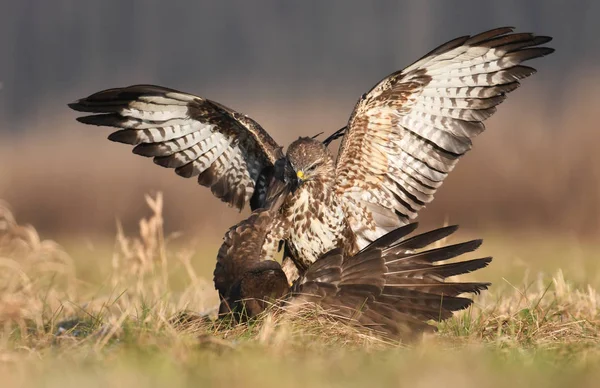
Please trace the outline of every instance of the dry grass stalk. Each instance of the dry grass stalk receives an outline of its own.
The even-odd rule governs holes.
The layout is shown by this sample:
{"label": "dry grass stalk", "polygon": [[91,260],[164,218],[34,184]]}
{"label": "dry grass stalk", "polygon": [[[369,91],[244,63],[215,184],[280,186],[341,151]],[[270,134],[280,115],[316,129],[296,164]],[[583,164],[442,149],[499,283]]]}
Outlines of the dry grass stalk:
{"label": "dry grass stalk", "polygon": [[53,319],[59,313],[72,312],[73,308],[68,303],[77,299],[77,285],[74,265],[68,254],[54,241],[46,240],[41,240],[35,229],[29,225],[22,226],[17,223],[10,209],[6,203],[0,201],[0,322],[4,327],[3,335],[5,339],[12,331],[13,325],[18,325],[22,336],[26,335],[28,327],[33,326],[40,330]]}
{"label": "dry grass stalk", "polygon": [[559,269],[550,279],[540,274],[534,282],[525,281],[522,286],[517,287],[507,282],[507,286],[502,289],[482,294],[473,308],[459,315],[454,319],[441,325],[442,331],[448,336],[514,346],[540,346],[564,343],[596,343],[600,338],[600,298],[598,292],[589,285],[582,289],[577,289],[565,279],[563,272]]}
{"label": "dry grass stalk", "polygon": [[[62,347],[77,349],[90,343],[99,355],[116,339],[168,349],[175,346],[185,355],[190,346],[224,349],[238,349],[240,344],[254,344],[277,354],[293,352],[299,349],[380,349],[393,345],[363,330],[339,322],[314,306],[305,306],[293,312],[275,307],[248,325],[233,325],[224,321],[212,322],[196,314],[188,315],[187,325],[176,325],[171,318],[183,310],[204,312],[214,294],[212,283],[199,277],[192,266],[192,251],[171,252],[167,244],[174,236],[164,237],[163,198],[159,193],[156,197],[145,196],[151,215],[139,222],[139,236],[129,237],[118,227],[110,280],[111,289],[93,297],[83,283],[76,280],[74,263],[56,242],[41,241],[33,226],[19,226],[6,205],[0,206],[0,265],[6,270],[0,271],[0,321],[4,326],[4,342],[16,330],[24,338],[34,329],[36,335],[27,342],[17,340],[19,346],[30,344],[43,348],[57,341],[52,332],[43,336],[58,318],[80,316],[79,320],[64,325],[59,338]],[[449,340],[452,347],[461,342],[495,344],[502,347],[547,346],[558,343],[586,343],[599,340],[600,324],[600,296],[592,287],[574,288],[559,271],[549,280],[541,276],[533,282],[517,288],[507,284],[481,296],[475,307],[440,325],[441,333],[434,341],[442,346]],[[185,287],[180,291],[174,291],[172,276],[175,270],[185,274]],[[80,327],[81,317],[87,319],[88,329]]]}

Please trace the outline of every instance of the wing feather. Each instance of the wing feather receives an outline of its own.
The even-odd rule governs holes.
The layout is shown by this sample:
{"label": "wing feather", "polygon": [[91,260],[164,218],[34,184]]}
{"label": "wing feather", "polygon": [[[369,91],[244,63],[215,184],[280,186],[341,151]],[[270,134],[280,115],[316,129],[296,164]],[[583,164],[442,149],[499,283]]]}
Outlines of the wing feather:
{"label": "wing feather", "polygon": [[109,140],[134,145],[133,152],[139,155],[154,158],[154,162],[161,166],[174,169],[177,174],[187,178],[197,176],[199,184],[209,187],[215,196],[241,210],[252,198],[257,180],[263,170],[274,165],[275,161],[283,156],[281,149],[269,135],[252,119],[213,101],[171,89],[150,85],[136,85],[128,87],[104,90],[69,105],[74,110],[95,114],[76,119],[85,124],[120,128],[109,136]]}
{"label": "wing feather", "polygon": [[[495,113],[497,105],[504,101],[506,94],[519,87],[519,81],[535,73],[535,69],[520,64],[525,61],[552,53],[554,49],[538,46],[549,42],[552,38],[525,33],[512,33],[512,28],[507,27],[488,31],[477,35],[457,38],[435,49],[408,67],[387,77],[376,85],[358,101],[348,123],[337,160],[337,190],[343,199],[350,214],[351,227],[356,234],[361,248],[386,232],[415,218],[421,208],[431,201],[436,191],[461,156],[471,149],[473,139],[486,129],[483,122]],[[380,225],[377,220],[384,220],[385,225]]]}
{"label": "wing feather", "polygon": [[435,327],[428,324],[429,320],[441,321],[452,316],[453,312],[467,308],[474,300],[459,295],[465,293],[477,293],[488,288],[489,283],[479,282],[457,282],[447,281],[448,277],[472,272],[485,267],[492,261],[491,257],[439,264],[438,262],[454,258],[477,249],[483,241],[475,240],[415,252],[457,231],[455,225],[408,237],[418,226],[413,223],[395,229],[379,238],[354,255],[342,257],[340,249],[333,250],[325,254],[309,267],[305,273],[294,284],[289,302],[293,308],[309,303],[315,303],[334,317],[350,323],[354,323],[394,338],[408,340],[425,331],[434,331]]}

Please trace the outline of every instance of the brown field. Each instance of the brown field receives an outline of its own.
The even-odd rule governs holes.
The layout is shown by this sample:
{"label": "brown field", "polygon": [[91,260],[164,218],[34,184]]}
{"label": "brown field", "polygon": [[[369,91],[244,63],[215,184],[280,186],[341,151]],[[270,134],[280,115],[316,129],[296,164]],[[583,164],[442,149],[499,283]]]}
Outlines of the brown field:
{"label": "brown field", "polygon": [[[9,386],[194,386],[212,384],[219,386],[392,386],[413,384],[418,387],[437,385],[486,386],[596,386],[599,377],[600,347],[600,133],[594,111],[600,104],[600,76],[592,72],[573,80],[559,102],[530,86],[516,92],[487,124],[488,129],[475,143],[474,150],[463,159],[422,217],[423,228],[454,222],[464,226],[453,240],[482,236],[485,241],[477,256],[495,256],[491,265],[470,277],[494,282],[494,286],[478,298],[475,306],[440,326],[440,332],[415,347],[398,346],[340,325],[319,314],[287,315],[275,310],[249,327],[219,327],[204,323],[179,331],[169,320],[178,311],[210,312],[218,301],[210,277],[223,231],[248,213],[239,214],[219,203],[204,189],[129,153],[127,147],[105,141],[108,129],[77,126],[69,110],[30,124],[31,132],[0,138],[0,197],[8,202],[0,207],[0,378]],[[301,107],[251,105],[239,108],[271,128],[275,138],[284,145],[299,135],[334,130],[343,122],[351,107],[298,101]],[[80,326],[70,327],[64,321],[76,318]],[[269,112],[312,112],[272,116]]]}
{"label": "brown field", "polygon": [[41,239],[33,227],[19,225],[4,204],[0,208],[0,375],[7,386],[180,386],[214,385],[271,386],[364,386],[368,384],[395,386],[407,381],[426,386],[442,384],[501,387],[509,381],[517,386],[563,386],[568,382],[583,386],[596,386],[600,356],[600,302],[597,253],[598,244],[522,237],[517,239],[491,235],[480,255],[494,252],[497,258],[489,268],[469,276],[493,281],[495,286],[476,300],[475,306],[440,325],[439,332],[410,347],[390,343],[330,320],[327,316],[311,310],[292,315],[274,309],[249,326],[231,326],[201,322],[182,328],[173,323],[172,318],[182,310],[213,314],[217,298],[207,277],[212,256],[177,245],[177,236],[163,235],[162,195],[145,197],[149,216],[140,221],[138,236],[128,237],[119,228],[113,250],[79,250],[76,257],[68,254],[58,243]]}

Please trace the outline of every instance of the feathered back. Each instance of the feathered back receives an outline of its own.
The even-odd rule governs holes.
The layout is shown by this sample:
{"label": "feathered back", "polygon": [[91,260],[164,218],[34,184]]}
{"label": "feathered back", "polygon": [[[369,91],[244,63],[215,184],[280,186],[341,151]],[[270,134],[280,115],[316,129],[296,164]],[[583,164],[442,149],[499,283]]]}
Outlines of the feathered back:
{"label": "feathered back", "polygon": [[227,294],[230,287],[247,271],[260,261],[260,256],[262,245],[273,217],[269,210],[254,212],[250,217],[231,228],[226,234],[217,255],[217,261],[213,279],[216,288],[222,296]]}

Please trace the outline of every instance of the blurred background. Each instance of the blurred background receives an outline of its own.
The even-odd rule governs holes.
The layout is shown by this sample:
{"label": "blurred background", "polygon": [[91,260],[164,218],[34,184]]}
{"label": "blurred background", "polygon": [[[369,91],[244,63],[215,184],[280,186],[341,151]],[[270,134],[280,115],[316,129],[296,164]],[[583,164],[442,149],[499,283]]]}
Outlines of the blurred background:
{"label": "blurred background", "polygon": [[165,1],[0,0],[0,198],[10,203],[20,222],[33,223],[43,236],[64,242],[113,237],[117,218],[128,228],[135,228],[138,218],[148,212],[142,194],[163,191],[167,231],[183,231],[187,237],[209,242],[215,251],[226,228],[247,215],[248,209],[240,214],[212,197],[208,190],[130,152],[131,148],[105,140],[111,129],[80,125],[66,103],[106,88],[145,82],[171,87],[213,99],[251,116],[265,127],[281,145],[287,145],[300,135],[328,134],[345,125],[356,99],[384,76],[404,67],[444,41],[508,24],[519,30],[553,36],[554,55],[526,63],[540,70],[502,104],[487,124],[487,131],[474,141],[474,148],[458,165],[427,209],[421,213],[421,221],[432,227],[450,221],[483,235],[500,232],[518,239],[524,235],[567,236],[578,241],[598,238],[600,229],[600,130],[596,121],[600,100],[600,23],[600,1],[506,1],[498,2],[433,0],[411,1]]}

